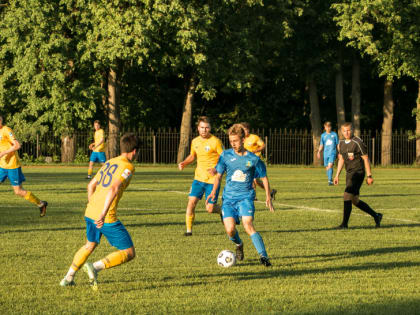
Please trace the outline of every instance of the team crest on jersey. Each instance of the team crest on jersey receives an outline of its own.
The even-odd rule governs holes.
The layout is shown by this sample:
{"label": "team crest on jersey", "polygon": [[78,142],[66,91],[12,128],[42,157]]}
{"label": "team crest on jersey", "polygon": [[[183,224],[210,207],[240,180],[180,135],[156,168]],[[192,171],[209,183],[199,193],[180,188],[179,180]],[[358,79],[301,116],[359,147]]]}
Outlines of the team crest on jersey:
{"label": "team crest on jersey", "polygon": [[237,182],[245,182],[247,177],[246,173],[245,175],[241,170],[236,170],[233,175],[232,174],[231,180]]}
{"label": "team crest on jersey", "polygon": [[210,146],[206,145],[208,146],[204,146],[206,147],[204,148],[206,152],[209,152],[210,150]]}
{"label": "team crest on jersey", "polygon": [[251,161],[247,161],[246,166],[247,167],[251,167],[252,165]]}
{"label": "team crest on jersey", "polygon": [[121,176],[125,179],[129,179],[127,178],[131,177],[132,173],[129,169],[125,169]]}

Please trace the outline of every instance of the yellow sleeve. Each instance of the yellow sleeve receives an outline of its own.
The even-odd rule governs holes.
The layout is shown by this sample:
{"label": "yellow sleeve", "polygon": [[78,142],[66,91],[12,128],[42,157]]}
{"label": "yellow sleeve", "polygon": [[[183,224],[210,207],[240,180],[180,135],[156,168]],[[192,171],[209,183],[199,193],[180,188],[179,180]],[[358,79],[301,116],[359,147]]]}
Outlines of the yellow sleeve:
{"label": "yellow sleeve", "polygon": [[223,145],[220,139],[217,139],[216,146],[216,150],[219,155],[222,155],[220,154],[224,151],[223,146]]}
{"label": "yellow sleeve", "polygon": [[11,130],[8,126],[7,128],[6,131],[6,136],[10,143],[14,143],[12,142],[16,141],[16,138],[12,130],[12,128]]}
{"label": "yellow sleeve", "polygon": [[134,173],[134,166],[132,165],[125,165],[122,169],[119,178],[125,185],[126,188],[131,180],[132,176]]}
{"label": "yellow sleeve", "polygon": [[194,148],[194,139],[191,144],[190,155],[196,156],[196,152]]}
{"label": "yellow sleeve", "polygon": [[262,147],[264,145],[264,141],[259,137],[257,135],[257,141],[256,142],[259,147]]}

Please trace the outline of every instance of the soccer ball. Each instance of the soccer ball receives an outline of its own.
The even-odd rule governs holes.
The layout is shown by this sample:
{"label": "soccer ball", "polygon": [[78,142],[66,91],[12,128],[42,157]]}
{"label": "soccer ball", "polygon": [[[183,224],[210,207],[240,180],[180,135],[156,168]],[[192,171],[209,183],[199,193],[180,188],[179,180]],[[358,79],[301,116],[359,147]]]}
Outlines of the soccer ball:
{"label": "soccer ball", "polygon": [[232,266],[236,264],[236,257],[234,253],[232,251],[228,250],[224,250],[220,252],[217,258],[217,262],[219,266],[227,268]]}

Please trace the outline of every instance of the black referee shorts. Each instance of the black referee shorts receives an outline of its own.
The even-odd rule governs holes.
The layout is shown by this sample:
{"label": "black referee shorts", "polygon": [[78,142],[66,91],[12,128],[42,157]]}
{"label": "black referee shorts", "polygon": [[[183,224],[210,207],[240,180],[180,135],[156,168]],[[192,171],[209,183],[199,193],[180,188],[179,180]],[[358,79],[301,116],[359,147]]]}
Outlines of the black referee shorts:
{"label": "black referee shorts", "polygon": [[346,185],[345,192],[351,194],[356,195],[360,195],[360,189],[363,183],[365,175],[365,172],[354,172],[350,173],[346,173]]}

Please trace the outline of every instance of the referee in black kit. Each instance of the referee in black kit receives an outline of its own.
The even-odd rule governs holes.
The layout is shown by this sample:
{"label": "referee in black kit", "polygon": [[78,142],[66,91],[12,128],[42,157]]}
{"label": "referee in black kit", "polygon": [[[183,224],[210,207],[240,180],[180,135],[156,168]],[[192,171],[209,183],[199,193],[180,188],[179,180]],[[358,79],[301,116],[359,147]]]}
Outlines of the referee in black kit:
{"label": "referee in black kit", "polygon": [[337,228],[344,229],[348,228],[348,223],[352,209],[352,204],[373,217],[377,228],[381,226],[380,225],[383,215],[374,211],[368,204],[359,199],[360,189],[366,173],[367,173],[367,177],[366,181],[368,185],[372,185],[373,181],[370,164],[367,152],[367,147],[360,138],[353,135],[352,130],[352,123],[346,122],[341,127],[341,131],[345,139],[339,141],[339,158],[336,176],[334,179],[334,184],[338,186],[339,180],[339,176],[344,165],[346,169],[346,186],[344,194],[344,204],[343,223]]}

